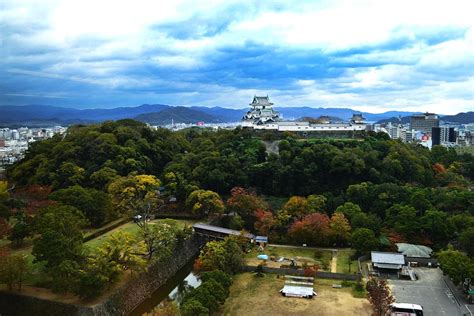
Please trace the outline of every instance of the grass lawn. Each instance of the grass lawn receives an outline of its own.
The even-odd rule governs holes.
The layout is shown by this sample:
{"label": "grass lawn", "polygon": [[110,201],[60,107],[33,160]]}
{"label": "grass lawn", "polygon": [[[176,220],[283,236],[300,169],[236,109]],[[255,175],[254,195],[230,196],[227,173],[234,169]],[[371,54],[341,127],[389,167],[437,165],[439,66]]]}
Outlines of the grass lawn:
{"label": "grass lawn", "polygon": [[[129,222],[116,228],[100,236],[85,243],[85,245],[91,249],[95,248],[99,246],[112,234],[119,231],[130,233],[132,235],[136,236],[139,232],[139,228],[135,222]],[[191,220],[176,220],[179,226],[184,228],[184,225],[191,226],[197,221]],[[159,220],[154,220],[149,223],[151,224],[156,223],[165,220],[161,219],[157,219]]]}
{"label": "grass lawn", "polygon": [[[352,254],[353,256],[354,250],[348,248],[346,249],[340,249],[338,250],[337,259],[337,272],[340,273],[352,273],[357,272],[358,267],[358,263],[357,260],[352,260],[351,258]],[[349,269],[349,265],[350,267],[350,272]],[[349,264],[350,261],[350,266]]]}
{"label": "grass lawn", "polygon": [[336,289],[332,288],[332,284],[337,284],[342,281],[321,279],[316,279],[315,288],[318,296],[312,299],[294,298],[281,296],[279,290],[284,286],[284,280],[272,274],[265,274],[264,278],[255,277],[253,273],[241,273],[234,277],[233,284],[230,289],[230,294],[225,303],[218,312],[219,315],[244,315],[248,316],[259,315],[370,315],[371,310],[368,301],[365,299],[354,298],[351,293],[351,287]]}
{"label": "grass lawn", "polygon": [[[245,259],[256,259],[257,255],[264,253],[270,256],[278,257],[293,258],[297,261],[298,265],[300,265],[304,262],[307,262],[309,264],[318,263],[321,267],[322,270],[326,270],[330,269],[330,265],[332,257],[332,252],[324,250],[318,252],[322,256],[319,258],[315,258],[315,250],[311,249],[284,247],[277,247],[267,246],[263,252],[260,252],[255,249],[249,253],[245,255]],[[281,263],[276,263],[279,265]]]}

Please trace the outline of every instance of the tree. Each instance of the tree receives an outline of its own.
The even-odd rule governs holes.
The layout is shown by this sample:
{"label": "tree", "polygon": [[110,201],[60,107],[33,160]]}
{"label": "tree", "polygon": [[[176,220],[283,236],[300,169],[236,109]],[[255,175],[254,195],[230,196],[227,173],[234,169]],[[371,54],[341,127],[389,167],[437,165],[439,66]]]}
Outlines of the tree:
{"label": "tree", "polygon": [[417,235],[419,231],[420,226],[418,217],[416,209],[410,206],[399,204],[395,204],[387,210],[386,218],[388,223],[392,225],[397,232],[403,234],[407,239],[411,239]]}
{"label": "tree", "polygon": [[331,240],[338,245],[345,245],[350,238],[351,226],[346,218],[343,213],[337,212],[332,215],[330,224],[331,236]]}
{"label": "tree", "polygon": [[144,219],[141,223],[146,225],[146,220],[152,213],[156,209],[161,206],[163,202],[160,197],[159,190],[161,183],[159,179],[152,175],[128,175],[130,176],[117,178],[110,183],[108,187],[108,191],[112,196],[113,204],[122,214],[139,215]]}
{"label": "tree", "polygon": [[63,204],[72,206],[80,210],[94,227],[98,227],[102,225],[111,212],[111,203],[110,196],[106,193],[93,189],[87,189],[77,185],[59,190],[50,195],[50,199],[60,202]]}
{"label": "tree", "polygon": [[326,205],[327,200],[326,196],[313,194],[314,195],[309,195],[307,198],[308,208],[310,212],[320,212],[324,213]]}
{"label": "tree", "polygon": [[19,290],[21,290],[23,280],[25,275],[28,271],[28,264],[26,256],[22,255],[14,255],[2,254],[0,257],[0,283],[3,283],[7,285],[9,290],[12,290],[14,285],[17,285]]}
{"label": "tree", "polygon": [[132,272],[143,271],[146,266],[146,261],[144,258],[146,247],[144,241],[138,241],[135,237],[128,233],[120,231],[113,234],[105,240],[105,241],[96,251],[95,255],[107,258],[107,260],[120,266],[122,270],[131,270]]}
{"label": "tree", "polygon": [[175,223],[173,226],[168,223],[156,223],[153,225],[148,225],[143,228],[140,233],[145,245],[145,253],[149,262],[152,258],[158,254],[160,258],[164,258],[171,255],[174,247],[177,241],[177,234],[178,230]]}
{"label": "tree", "polygon": [[9,238],[12,241],[13,245],[18,246],[22,244],[24,239],[30,237],[33,231],[33,218],[22,211],[18,211],[13,217],[15,221],[14,225],[12,226]]}
{"label": "tree", "polygon": [[231,197],[228,198],[226,202],[227,206],[227,211],[236,213],[242,217],[246,224],[253,224],[254,220],[253,216],[257,210],[266,210],[269,208],[266,202],[258,196],[257,196],[255,192],[251,190],[245,189],[241,187],[234,187],[231,191]]}
{"label": "tree", "polygon": [[379,242],[375,236],[374,232],[372,230],[365,228],[359,228],[354,230],[351,236],[351,240],[352,248],[356,249],[359,254],[368,253],[369,251],[376,250],[379,244]]}
{"label": "tree", "polygon": [[458,251],[451,248],[447,248],[449,249],[439,252],[437,256],[440,263],[441,269],[452,279],[455,284],[458,284],[468,278],[473,279],[474,277],[474,261],[464,254]]}
{"label": "tree", "polygon": [[307,199],[303,197],[297,196],[292,196],[285,204],[282,209],[292,216],[300,219],[302,218],[306,215],[310,213],[310,207],[309,207]]}
{"label": "tree", "polygon": [[38,217],[36,227],[40,237],[33,242],[33,248],[32,253],[35,257],[35,261],[46,261],[46,267],[52,271],[64,260],[79,261],[83,256],[83,240],[82,229],[88,222],[83,218],[82,213],[75,208],[70,206],[58,205],[48,207],[42,210]]}
{"label": "tree", "polygon": [[208,190],[195,190],[189,195],[186,201],[186,207],[192,211],[192,212],[201,216],[208,216],[212,214],[222,214],[224,211],[224,204],[221,198],[218,193]]}
{"label": "tree", "polygon": [[337,208],[335,212],[338,213],[342,213],[348,218],[352,221],[353,217],[361,213],[363,213],[362,212],[361,208],[356,204],[351,202],[347,202]]}
{"label": "tree", "polygon": [[422,217],[420,221],[421,222],[421,226],[430,239],[437,245],[442,245],[447,243],[452,235],[452,233],[455,229],[451,222],[448,219],[448,214],[444,212],[435,210],[428,210]]}
{"label": "tree", "polygon": [[[164,301],[160,303],[157,307],[155,307],[151,313],[148,313],[145,315],[150,316],[181,316],[180,311],[178,306],[176,302],[171,300],[164,300]],[[197,314],[192,314],[195,315]]]}
{"label": "tree", "polygon": [[192,300],[188,300],[182,305],[181,306],[181,312],[182,316],[208,316],[209,314],[209,309],[203,306],[199,301],[195,299],[190,299]]}
{"label": "tree", "polygon": [[329,217],[325,214],[318,213],[314,213],[304,217],[302,220],[296,221],[291,225],[288,231],[288,235],[294,240],[298,243],[306,243],[314,245],[324,245],[328,244],[329,240],[330,232],[330,221]]}
{"label": "tree", "polygon": [[272,213],[268,211],[258,210],[255,213],[256,220],[254,226],[258,233],[262,235],[268,235],[269,231],[273,228],[276,222],[274,217]]}
{"label": "tree", "polygon": [[471,258],[474,258],[474,227],[470,227],[462,232],[459,237],[459,240],[460,244],[467,253]]}
{"label": "tree", "polygon": [[205,271],[220,270],[229,273],[234,273],[240,270],[243,258],[243,253],[237,242],[231,238],[227,238],[223,241],[212,241],[207,243],[201,251],[198,259],[200,268]]}
{"label": "tree", "polygon": [[390,314],[391,306],[395,301],[391,293],[386,280],[375,278],[370,276],[367,282],[366,287],[368,294],[368,299],[372,306],[375,316],[385,316]]}

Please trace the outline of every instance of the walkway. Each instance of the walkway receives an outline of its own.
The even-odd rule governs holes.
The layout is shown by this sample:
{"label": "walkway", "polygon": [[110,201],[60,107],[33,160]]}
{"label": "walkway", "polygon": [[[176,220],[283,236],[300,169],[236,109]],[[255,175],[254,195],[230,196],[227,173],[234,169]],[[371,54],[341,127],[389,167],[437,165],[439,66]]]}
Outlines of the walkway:
{"label": "walkway", "polygon": [[336,250],[332,252],[332,257],[331,268],[331,272],[333,273],[337,273],[337,254],[338,254],[337,250]]}

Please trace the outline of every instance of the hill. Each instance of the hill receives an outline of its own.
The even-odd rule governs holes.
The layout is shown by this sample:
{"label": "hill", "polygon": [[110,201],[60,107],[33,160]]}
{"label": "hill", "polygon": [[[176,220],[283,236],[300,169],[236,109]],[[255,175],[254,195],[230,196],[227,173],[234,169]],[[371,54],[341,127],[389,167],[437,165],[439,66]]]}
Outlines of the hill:
{"label": "hill", "polygon": [[211,115],[195,109],[179,106],[175,107],[168,107],[159,112],[149,113],[139,115],[134,118],[139,121],[156,125],[164,125],[173,123],[196,123],[201,121],[208,123],[219,123],[224,121],[216,116]]}
{"label": "hill", "polygon": [[471,112],[462,112],[455,115],[451,115],[443,116],[442,119],[443,121],[448,122],[452,122],[460,124],[465,124],[474,123],[474,111],[469,111]]}

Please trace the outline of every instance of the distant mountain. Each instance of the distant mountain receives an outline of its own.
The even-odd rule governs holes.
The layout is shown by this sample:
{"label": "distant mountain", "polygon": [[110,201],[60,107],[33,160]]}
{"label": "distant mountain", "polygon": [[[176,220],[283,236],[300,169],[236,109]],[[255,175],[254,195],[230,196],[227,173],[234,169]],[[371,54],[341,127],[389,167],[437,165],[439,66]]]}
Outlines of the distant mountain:
{"label": "distant mountain", "polygon": [[461,124],[465,124],[474,123],[474,111],[469,111],[471,112],[462,112],[455,115],[449,115],[441,117],[442,120],[446,122],[451,122]]}
{"label": "distant mountain", "polygon": [[405,117],[401,117],[401,119],[398,117],[392,117],[388,119],[385,119],[379,120],[375,123],[382,124],[386,124],[390,122],[393,124],[397,123],[406,124],[410,123],[410,117],[412,116],[403,116]]}
{"label": "distant mountain", "polygon": [[217,117],[195,109],[181,106],[176,107],[169,107],[162,110],[158,112],[142,114],[135,117],[135,119],[143,122],[148,123],[155,125],[164,125],[173,123],[196,123],[201,121],[208,123],[219,123],[224,121]]}
{"label": "distant mountain", "polygon": [[229,122],[237,122],[241,120],[244,115],[248,110],[249,109],[231,109],[220,107],[209,107],[197,106],[193,106],[192,109],[198,110],[211,115],[214,116],[219,117],[222,121]]}

